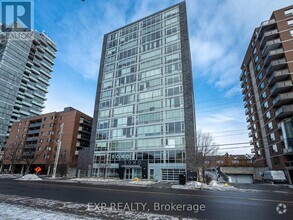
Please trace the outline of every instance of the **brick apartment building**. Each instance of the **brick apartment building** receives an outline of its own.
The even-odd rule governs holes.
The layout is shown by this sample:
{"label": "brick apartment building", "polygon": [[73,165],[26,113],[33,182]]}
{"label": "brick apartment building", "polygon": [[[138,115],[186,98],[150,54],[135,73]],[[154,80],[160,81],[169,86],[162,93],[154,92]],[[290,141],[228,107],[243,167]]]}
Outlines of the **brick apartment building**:
{"label": "brick apartment building", "polygon": [[293,5],[287,7],[273,12],[269,20],[262,22],[260,26],[255,29],[250,42],[244,59],[241,67],[242,71],[240,78],[243,96],[244,106],[245,104],[249,133],[250,138],[251,136],[252,153],[255,153],[256,166],[261,167],[267,167],[274,170],[284,170],[288,178],[293,179],[293,82],[293,16]]}
{"label": "brick apartment building", "polygon": [[50,175],[53,169],[58,143],[59,132],[61,131],[61,124],[63,124],[63,131],[61,148],[57,172],[61,173],[61,167],[70,175],[75,175],[75,169],[77,165],[77,159],[79,151],[80,150],[88,148],[90,143],[90,136],[92,124],[92,118],[89,116],[71,107],[67,107],[61,112],[54,112],[37,116],[26,118],[12,124],[11,131],[5,147],[3,159],[3,165],[1,165],[1,170],[7,171],[8,170],[15,173],[22,173],[26,171],[28,166],[30,166],[29,171],[33,173],[35,167],[39,166],[43,169],[40,173]]}

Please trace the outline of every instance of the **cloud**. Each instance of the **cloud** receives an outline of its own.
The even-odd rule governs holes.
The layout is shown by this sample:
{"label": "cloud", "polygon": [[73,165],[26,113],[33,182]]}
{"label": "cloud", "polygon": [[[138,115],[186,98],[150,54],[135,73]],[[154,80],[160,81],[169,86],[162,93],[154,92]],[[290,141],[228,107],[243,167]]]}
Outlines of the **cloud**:
{"label": "cloud", "polygon": [[197,129],[202,129],[203,133],[204,132],[210,133],[214,138],[214,142],[217,144],[225,144],[219,148],[238,147],[245,146],[245,148],[224,150],[219,151],[219,153],[223,153],[227,152],[237,154],[242,154],[251,153],[250,149],[249,144],[239,145],[225,145],[227,144],[249,142],[248,133],[246,129],[246,123],[244,117],[243,118],[244,113],[244,109],[239,107],[232,107],[234,108],[225,109],[212,112],[198,114],[197,121]]}
{"label": "cloud", "polygon": [[289,4],[285,1],[245,0],[229,0],[217,1],[211,0],[199,1],[187,0],[188,12],[191,49],[194,72],[200,77],[207,79],[209,83],[214,85],[219,90],[226,91],[226,97],[236,93],[235,84],[238,84],[240,71],[240,66],[243,59],[251,36],[255,27],[259,26],[261,22],[268,19],[273,11]]}

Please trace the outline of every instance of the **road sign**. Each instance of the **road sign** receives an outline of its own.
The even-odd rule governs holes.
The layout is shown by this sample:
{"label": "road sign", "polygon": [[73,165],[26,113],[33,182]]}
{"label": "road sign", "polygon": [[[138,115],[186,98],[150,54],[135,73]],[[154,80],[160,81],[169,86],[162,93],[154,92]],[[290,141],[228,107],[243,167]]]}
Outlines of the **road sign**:
{"label": "road sign", "polygon": [[39,167],[36,167],[35,169],[36,173],[38,173],[42,171],[43,170]]}

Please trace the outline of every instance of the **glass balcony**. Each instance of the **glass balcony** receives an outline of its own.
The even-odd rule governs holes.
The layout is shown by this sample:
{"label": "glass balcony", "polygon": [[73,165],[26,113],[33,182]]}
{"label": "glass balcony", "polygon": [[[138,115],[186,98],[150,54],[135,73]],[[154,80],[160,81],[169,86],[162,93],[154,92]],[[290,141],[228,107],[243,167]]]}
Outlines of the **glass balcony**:
{"label": "glass balcony", "polygon": [[287,80],[287,81],[278,82],[272,87],[270,91],[271,95],[271,96],[275,96],[279,94],[280,93],[289,92],[293,87],[292,81],[291,80]]}
{"label": "glass balcony", "polygon": [[276,118],[284,118],[288,117],[293,116],[293,104],[289,105],[285,105],[279,108],[275,113]]}
{"label": "glass balcony", "polygon": [[277,96],[273,101],[273,106],[275,107],[279,107],[279,106],[293,103],[293,92],[290,92],[286,93],[282,93]]}

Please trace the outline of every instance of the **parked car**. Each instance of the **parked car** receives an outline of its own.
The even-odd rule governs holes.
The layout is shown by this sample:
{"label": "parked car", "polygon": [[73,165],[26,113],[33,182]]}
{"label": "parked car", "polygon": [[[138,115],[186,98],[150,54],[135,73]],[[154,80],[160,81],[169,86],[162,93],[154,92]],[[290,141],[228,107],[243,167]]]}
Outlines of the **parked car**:
{"label": "parked car", "polygon": [[279,170],[268,170],[263,172],[262,177],[263,181],[268,181],[276,183],[286,183],[287,181],[287,180],[283,171]]}

